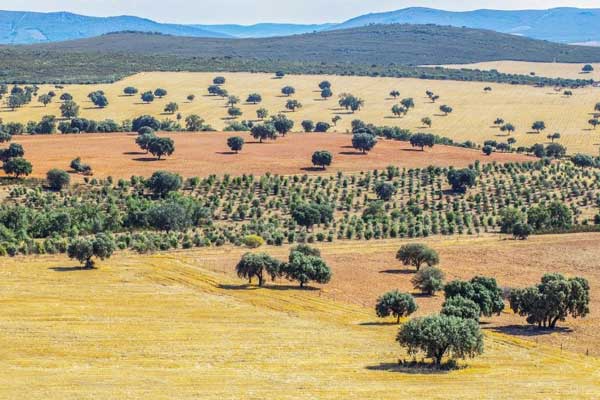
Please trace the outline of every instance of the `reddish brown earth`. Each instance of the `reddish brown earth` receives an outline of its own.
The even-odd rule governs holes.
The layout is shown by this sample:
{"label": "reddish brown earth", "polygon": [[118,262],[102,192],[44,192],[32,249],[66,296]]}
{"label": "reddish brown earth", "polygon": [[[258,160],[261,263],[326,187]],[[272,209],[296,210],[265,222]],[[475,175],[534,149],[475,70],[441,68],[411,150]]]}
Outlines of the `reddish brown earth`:
{"label": "reddish brown earth", "polygon": [[[485,156],[480,151],[447,146],[436,146],[423,152],[414,149],[406,142],[381,140],[370,154],[362,154],[351,148],[351,135],[334,133],[322,134],[315,133],[309,134],[297,133],[259,144],[247,133],[226,133],[174,133],[166,135],[174,139],[176,150],[172,156],[159,161],[141,151],[135,143],[136,134],[101,134],[20,136],[14,138],[13,142],[22,144],[25,150],[25,157],[33,163],[33,177],[44,177],[47,171],[53,168],[68,169],[71,160],[80,156],[82,161],[92,166],[95,176],[102,177],[128,178],[132,175],[148,176],[158,169],[173,171],[187,177],[226,173],[234,175],[249,174],[261,175],[267,172],[282,174],[323,173],[312,168],[311,161],[312,153],[317,150],[329,150],[334,156],[333,164],[326,172],[348,171],[353,172],[384,168],[389,165],[404,167],[447,166],[466,166],[476,160],[484,162],[503,162],[532,160],[527,156],[505,153],[495,153],[491,156]],[[240,154],[231,153],[226,144],[227,137],[241,135],[247,142]]]}

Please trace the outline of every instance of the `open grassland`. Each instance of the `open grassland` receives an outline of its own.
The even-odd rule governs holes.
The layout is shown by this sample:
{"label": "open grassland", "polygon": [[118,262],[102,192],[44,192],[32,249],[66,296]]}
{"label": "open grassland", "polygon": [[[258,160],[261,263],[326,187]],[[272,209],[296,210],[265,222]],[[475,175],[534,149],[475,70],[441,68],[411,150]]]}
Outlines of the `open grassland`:
{"label": "open grassland", "polygon": [[[220,249],[147,256],[120,255],[100,264],[98,270],[81,271],[63,257],[21,258],[4,261],[0,273],[3,282],[0,306],[0,398],[21,398],[25,391],[30,398],[58,399],[131,398],[171,399],[202,398],[210,399],[241,398],[397,399],[401,397],[454,398],[595,398],[600,390],[600,362],[597,358],[581,356],[492,332],[486,334],[486,354],[469,362],[467,368],[449,373],[423,373],[398,368],[396,360],[405,356],[394,342],[396,326],[377,323],[371,310],[318,297],[318,291],[301,291],[284,286],[262,289],[249,289],[227,275],[208,271],[217,262],[226,266],[229,249]],[[326,258],[334,263],[338,277],[343,273],[335,260],[343,247],[324,247]],[[368,255],[353,244],[345,249],[348,257],[365,260]],[[380,274],[381,280],[392,279],[390,275]],[[378,248],[369,246],[370,254]]]}
{"label": "open grassland", "polygon": [[480,151],[448,146],[437,146],[424,152],[416,151],[406,142],[381,140],[370,154],[362,154],[351,147],[351,135],[332,133],[291,134],[273,141],[258,143],[247,133],[241,134],[247,142],[242,152],[238,154],[231,153],[225,142],[233,133],[174,133],[169,135],[175,142],[176,151],[171,157],[158,161],[152,155],[146,154],[135,144],[136,134],[111,134],[53,135],[15,136],[13,142],[23,145],[27,158],[33,165],[33,177],[45,177],[47,170],[54,168],[68,169],[71,161],[78,156],[91,165],[96,176],[103,177],[109,176],[127,178],[133,175],[149,176],[155,171],[161,169],[179,173],[187,177],[229,174],[236,175],[248,174],[263,175],[268,172],[278,174],[323,173],[312,168],[311,157],[316,150],[329,150],[334,158],[333,164],[325,173],[331,173],[339,171],[355,172],[373,169],[382,169],[389,165],[411,168],[431,165],[464,167],[478,160],[485,162],[512,162],[533,160],[525,155],[505,153],[495,153],[488,157],[483,155]]}
{"label": "open grassland", "polygon": [[592,79],[596,81],[600,80],[600,63],[591,63],[594,69],[592,73],[582,73],[582,67],[586,64],[578,63],[552,63],[536,62],[514,61],[490,61],[485,62],[466,64],[455,64],[443,65],[444,68],[457,69],[477,69],[485,71],[494,69],[502,73],[524,75],[529,75],[533,73],[537,76],[553,78]]}
{"label": "open grassland", "polygon": [[[243,114],[240,119],[256,120],[256,109],[263,107],[269,110],[271,115],[284,111],[287,99],[297,99],[304,105],[301,109],[286,114],[296,122],[295,130],[301,130],[300,121],[307,119],[330,122],[336,115],[342,118],[335,130],[343,132],[349,130],[351,121],[356,118],[379,125],[392,125],[416,131],[428,131],[460,141],[472,140],[480,144],[487,139],[505,141],[508,137],[491,124],[497,117],[516,125],[517,147],[547,142],[547,133],[561,132],[560,142],[572,153],[579,152],[597,154],[600,141],[600,131],[596,132],[587,124],[595,105],[600,100],[600,89],[591,87],[573,90],[573,97],[567,97],[549,87],[539,88],[524,85],[486,84],[479,82],[435,81],[415,79],[305,75],[289,75],[281,79],[274,79],[271,74],[157,72],[136,74],[114,84],[82,85],[68,85],[61,91],[45,84],[38,93],[55,90],[58,95],[65,91],[70,93],[81,106],[81,116],[94,119],[110,118],[120,121],[145,114],[174,119],[174,115],[162,113],[167,102],[177,102],[183,117],[194,113],[199,115],[216,129],[222,129],[231,121],[227,114],[226,100],[216,96],[208,96],[206,90],[215,75],[223,75],[228,80],[224,86],[230,94],[240,97]],[[0,112],[3,121],[19,121],[38,120],[45,114],[60,116],[58,100],[45,107],[35,102],[15,111],[3,107]],[[121,93],[126,86],[136,86],[141,92],[161,87],[168,91],[168,95],[149,104],[142,103],[138,95],[129,97]],[[353,114],[338,106],[337,96],[345,91],[365,99],[365,108]],[[391,108],[405,97],[413,97],[416,105],[405,117],[397,118],[392,115]],[[110,104],[105,109],[95,108],[87,98],[88,93],[95,90],[105,90]],[[321,99],[317,84],[323,80],[330,80],[335,97],[325,101]],[[538,120],[544,120],[548,129],[541,134],[531,133],[531,124]],[[247,95],[254,92],[261,94],[264,101],[259,105],[245,104]],[[288,98],[280,94],[281,87],[291,85],[296,89],[296,94]],[[445,117],[438,108],[443,104],[450,105],[455,111]],[[435,104],[424,94],[428,89],[441,97]],[[430,117],[434,121],[431,128],[422,127],[422,117]],[[389,97],[390,90],[400,91],[400,97],[395,100]],[[192,102],[185,100],[190,93],[197,98]],[[487,93],[482,90],[486,86],[491,86],[493,90]]]}

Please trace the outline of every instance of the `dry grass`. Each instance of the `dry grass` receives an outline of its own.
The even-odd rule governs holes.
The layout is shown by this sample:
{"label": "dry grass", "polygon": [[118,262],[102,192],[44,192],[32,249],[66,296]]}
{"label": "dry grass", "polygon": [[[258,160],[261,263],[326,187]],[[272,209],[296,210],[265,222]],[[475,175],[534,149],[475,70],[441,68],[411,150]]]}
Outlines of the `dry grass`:
{"label": "dry grass", "polygon": [[340,171],[354,172],[386,167],[391,164],[403,167],[425,167],[430,165],[447,166],[466,166],[478,159],[484,162],[526,161],[532,158],[516,154],[496,153],[489,157],[485,156],[479,151],[446,146],[436,146],[423,152],[413,150],[407,142],[381,140],[372,152],[366,155],[360,153],[351,148],[351,136],[346,134],[295,134],[259,144],[248,134],[241,134],[247,143],[240,154],[232,154],[226,144],[226,139],[234,133],[177,133],[169,135],[174,139],[176,148],[174,155],[160,161],[140,150],[135,143],[135,134],[104,134],[48,136],[44,135],[15,137],[14,142],[22,144],[26,152],[26,157],[33,163],[33,177],[43,177],[50,168],[68,169],[71,160],[78,157],[92,166],[96,176],[129,177],[134,174],[148,176],[158,169],[165,169],[187,176],[203,176],[227,173],[237,175],[252,173],[262,175],[268,172],[280,174],[324,173],[311,167],[311,154],[317,150],[330,150],[334,157],[334,163],[325,173]]}
{"label": "dry grass", "polygon": [[[485,355],[468,363],[468,367],[451,373],[430,374],[399,370],[396,361],[403,354],[394,342],[396,326],[368,324],[374,321],[372,311],[320,298],[310,291],[239,288],[239,282],[225,275],[208,272],[203,267],[210,267],[212,250],[149,256],[119,255],[90,272],[72,269],[73,263],[61,257],[3,260],[0,277],[3,283],[0,307],[0,398],[21,398],[25,392],[32,398],[57,399],[130,398],[169,399],[260,399],[269,398],[286,399],[307,398],[330,399],[396,399],[400,397],[455,398],[595,398],[600,390],[598,359],[570,354],[495,333],[488,333]],[[230,250],[220,249],[222,255]]]}
{"label": "dry grass", "polygon": [[[517,145],[528,145],[546,142],[546,133],[561,132],[561,142],[572,152],[598,153],[599,133],[590,130],[587,122],[598,98],[598,88],[575,89],[573,97],[567,98],[549,88],[494,84],[492,93],[484,93],[483,87],[488,85],[480,82],[435,81],[412,79],[329,76],[288,76],[283,79],[273,79],[271,74],[226,73],[226,89],[244,101],[249,93],[258,92],[264,97],[261,105],[242,104],[243,119],[256,119],[256,108],[265,107],[273,114],[283,111],[287,98],[281,96],[280,90],[285,84],[296,87],[296,94],[292,97],[301,101],[305,107],[287,115],[297,121],[296,130],[302,120],[329,121],[336,115],[343,117],[336,130],[344,132],[349,129],[351,120],[358,118],[381,125],[395,125],[415,131],[423,130],[450,137],[458,141],[473,140],[480,143],[487,139],[507,140],[491,123],[500,117],[517,125]],[[142,114],[152,114],[161,118],[175,117],[161,114],[166,102],[177,101],[183,116],[196,112],[217,129],[222,129],[228,123],[225,99],[204,95],[215,73],[138,73],[117,83],[108,85],[82,85],[68,86],[63,90],[70,92],[82,107],[82,116],[97,119],[111,118],[117,120],[129,119]],[[3,107],[0,116],[6,121],[39,120],[43,114],[60,115],[57,102],[45,107],[35,103],[13,112]],[[169,94],[149,105],[142,104],[138,96],[132,97],[122,96],[122,89],[130,84],[143,91],[162,87],[168,90]],[[402,97],[414,97],[416,106],[405,118],[392,117],[390,109],[396,102],[387,95],[393,89],[399,90]],[[367,106],[361,111],[351,115],[338,107],[336,97],[342,92],[350,92],[365,99]],[[106,109],[96,109],[87,99],[87,93],[102,88],[107,94],[110,104]],[[323,79],[332,81],[335,97],[327,101],[321,101],[316,85]],[[544,120],[548,128],[542,135],[529,133],[531,125],[535,120]],[[431,90],[442,97],[437,103],[431,103],[425,96],[425,90]],[[440,104],[452,105],[454,112],[446,117],[440,115]],[[434,120],[432,129],[421,127],[421,118],[428,116]],[[188,94],[196,94],[196,100],[190,104],[186,99]],[[43,86],[40,93],[54,88]]]}
{"label": "dry grass", "polygon": [[600,80],[600,63],[592,64],[595,70],[591,73],[582,73],[582,67],[586,64],[570,63],[547,63],[535,62],[513,61],[492,61],[490,62],[484,62],[468,64],[458,64],[444,65],[444,67],[458,69],[463,68],[485,70],[490,70],[495,69],[503,73],[507,73],[524,75],[528,75],[533,72],[536,76],[555,78],[587,79]]}

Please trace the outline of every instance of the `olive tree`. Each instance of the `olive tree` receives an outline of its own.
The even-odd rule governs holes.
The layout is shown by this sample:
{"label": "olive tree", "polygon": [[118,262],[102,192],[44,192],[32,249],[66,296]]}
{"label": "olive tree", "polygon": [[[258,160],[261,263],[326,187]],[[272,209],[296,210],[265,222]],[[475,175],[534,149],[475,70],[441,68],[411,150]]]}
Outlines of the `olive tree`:
{"label": "olive tree", "polygon": [[376,313],[378,317],[383,318],[390,316],[396,317],[396,320],[399,325],[400,318],[409,316],[417,310],[417,305],[413,296],[407,293],[402,293],[397,290],[393,290],[384,294],[378,298],[375,307]]}
{"label": "olive tree", "polygon": [[439,257],[436,251],[423,244],[415,243],[411,243],[402,246],[398,251],[395,258],[397,259],[407,266],[414,266],[418,272],[422,265],[426,263],[429,267],[439,264]]}
{"label": "olive tree", "polygon": [[93,258],[94,257],[104,260],[110,258],[116,248],[114,240],[109,236],[103,233],[99,233],[90,239],[84,238],[80,238],[73,241],[67,246],[67,253],[70,258],[78,260],[87,269],[93,269],[95,265]]}

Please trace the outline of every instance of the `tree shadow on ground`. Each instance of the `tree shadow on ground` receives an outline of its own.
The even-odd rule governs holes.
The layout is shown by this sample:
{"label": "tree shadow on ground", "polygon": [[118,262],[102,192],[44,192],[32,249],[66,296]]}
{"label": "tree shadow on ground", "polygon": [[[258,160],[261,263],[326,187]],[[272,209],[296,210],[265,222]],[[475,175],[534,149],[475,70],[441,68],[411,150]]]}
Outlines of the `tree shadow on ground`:
{"label": "tree shadow on ground", "polygon": [[311,172],[322,172],[326,171],[326,170],[320,167],[302,167],[301,169],[302,171]]}
{"label": "tree shadow on ground", "polygon": [[410,374],[447,374],[453,370],[460,369],[457,367],[453,367],[447,364],[445,364],[439,367],[429,363],[421,362],[399,362],[395,363],[387,362],[377,364],[365,367],[367,370],[376,371],[382,371],[399,373]]}
{"label": "tree shadow on ground", "polygon": [[96,269],[95,267],[91,268],[87,268],[83,266],[74,266],[70,267],[51,267],[47,269],[52,270],[56,272],[65,272],[84,271],[88,271]]}
{"label": "tree shadow on ground", "polygon": [[424,150],[413,148],[408,148],[404,149],[400,149],[403,151],[411,152],[415,152],[424,153]]}
{"label": "tree shadow on ground", "polygon": [[232,155],[239,154],[233,151],[218,151],[216,152],[215,153],[215,154],[226,155]]}
{"label": "tree shadow on ground", "polygon": [[508,325],[500,327],[484,328],[494,332],[517,336],[531,337],[547,335],[555,333],[569,333],[574,331],[571,328],[567,327],[557,327],[553,329],[547,328],[540,328],[535,325]]}
{"label": "tree shadow on ground", "polygon": [[395,322],[387,321],[376,321],[372,322],[363,322],[358,324],[358,325],[363,326],[395,326],[395,325],[399,326],[400,325]]}
{"label": "tree shadow on ground", "polygon": [[134,158],[133,161],[145,162],[160,161],[164,161],[167,159],[160,159],[153,157],[140,157],[138,158]]}
{"label": "tree shadow on ground", "polygon": [[148,154],[144,152],[130,151],[128,152],[123,152],[123,155],[143,155]]}
{"label": "tree shadow on ground", "polygon": [[379,271],[379,273],[384,274],[406,275],[415,274],[415,271],[410,269],[385,269],[387,270],[383,270]]}
{"label": "tree shadow on ground", "polygon": [[346,151],[338,153],[342,155],[346,155],[357,156],[364,155],[367,153],[363,153],[359,151]]}
{"label": "tree shadow on ground", "polygon": [[258,284],[251,284],[245,283],[247,284],[234,285],[236,284],[220,284],[217,286],[221,289],[230,290],[255,290],[259,289],[276,290],[283,291],[294,290],[317,291],[321,289],[310,286],[305,286],[301,289],[299,285],[265,285],[259,288]]}

